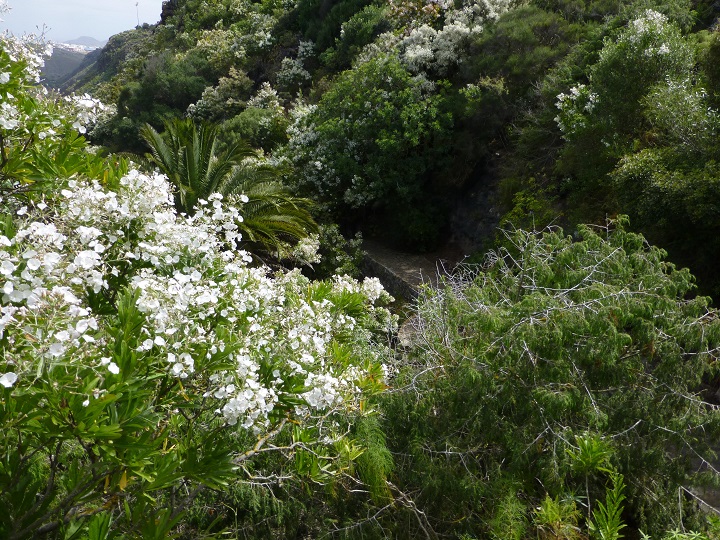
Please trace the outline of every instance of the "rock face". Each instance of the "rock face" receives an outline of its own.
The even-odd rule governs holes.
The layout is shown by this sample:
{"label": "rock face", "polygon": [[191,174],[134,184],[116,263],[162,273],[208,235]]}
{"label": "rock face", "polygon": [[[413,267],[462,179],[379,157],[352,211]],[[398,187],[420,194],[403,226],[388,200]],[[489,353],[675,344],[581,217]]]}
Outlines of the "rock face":
{"label": "rock face", "polygon": [[491,245],[502,214],[498,198],[498,189],[496,176],[491,168],[478,168],[474,180],[462,196],[457,199],[454,209],[450,217],[451,242],[456,245],[468,255],[484,250]]}

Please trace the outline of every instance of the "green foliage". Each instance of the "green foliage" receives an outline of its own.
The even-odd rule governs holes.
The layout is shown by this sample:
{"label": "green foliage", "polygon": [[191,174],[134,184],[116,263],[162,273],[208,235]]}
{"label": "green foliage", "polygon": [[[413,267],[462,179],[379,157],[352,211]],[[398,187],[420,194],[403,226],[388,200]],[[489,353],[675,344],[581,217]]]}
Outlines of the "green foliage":
{"label": "green foliage", "polygon": [[703,69],[707,82],[707,88],[711,96],[713,105],[717,108],[720,104],[720,32],[716,31],[711,34],[708,46],[703,52],[701,59]]}
{"label": "green foliage", "polygon": [[[433,199],[427,179],[429,169],[441,165],[448,154],[450,146],[449,132],[452,122],[451,116],[444,108],[447,83],[439,82],[433,85],[436,90],[428,91],[421,81],[411,75],[396,57],[381,55],[341,75],[329,91],[324,94],[316,109],[301,119],[293,131],[288,150],[290,156],[298,167],[298,183],[301,188],[335,210],[391,207],[398,225],[403,224],[403,216],[421,225],[411,212],[417,204],[423,213]],[[424,242],[425,231],[412,227],[406,229],[404,237],[407,242]]]}
{"label": "green foliage", "polygon": [[499,503],[494,515],[489,523],[490,537],[494,540],[522,540],[527,533],[528,526],[527,511],[527,507],[518,498],[517,493],[508,493]]}
{"label": "green foliage", "polygon": [[[190,425],[171,413],[174,407],[186,408],[188,404],[179,384],[165,379],[167,371],[162,363],[148,363],[134,351],[142,340],[143,315],[135,307],[136,296],[126,295],[119,300],[117,317],[107,330],[114,338],[113,360],[123,369],[118,376],[110,376],[99,397],[84,405],[84,397],[101,388],[101,379],[92,365],[53,363],[40,363],[33,385],[16,392],[4,388],[0,406],[0,419],[3,429],[0,475],[5,511],[0,522],[0,529],[7,538],[34,538],[39,530],[54,531],[63,523],[55,517],[67,515],[72,509],[87,508],[91,516],[105,504],[112,506],[114,501],[135,500],[126,532],[145,538],[163,538],[162,526],[171,527],[188,499],[180,493],[174,509],[159,509],[143,502],[158,490],[173,484],[180,476],[188,476],[210,486],[223,485],[235,472],[229,456],[212,453],[202,457],[194,455],[193,448],[212,448],[208,438],[215,438],[208,426],[216,423],[210,410],[200,408]],[[91,530],[108,529],[101,515],[86,523]]]}
{"label": "green foliage", "polygon": [[487,76],[502,77],[515,98],[527,93],[531,85],[541,78],[547,70],[568,53],[569,48],[588,30],[577,24],[571,24],[559,14],[541,9],[532,5],[527,5],[510,11],[503,16],[480,37],[480,53],[473,56],[474,68]]}
{"label": "green foliage", "polygon": [[335,45],[324,51],[321,58],[326,65],[338,71],[350,67],[352,61],[362,49],[382,33],[390,30],[390,23],[386,7],[372,4],[367,6],[342,23],[340,35],[335,41]]}
{"label": "green foliage", "polygon": [[648,10],[639,13],[612,39],[608,39],[599,54],[597,62],[589,68],[589,85],[576,85],[566,94],[559,94],[557,105],[560,110],[558,122],[568,142],[561,158],[563,171],[574,175],[582,182],[599,182],[609,172],[620,157],[631,150],[644,125],[641,103],[644,99],[654,100],[649,95],[653,87],[669,78],[682,80],[688,77],[693,68],[693,51],[682,37],[678,27],[657,11]]}
{"label": "green foliage", "polygon": [[610,477],[612,484],[612,488],[608,489],[606,496],[606,503],[598,502],[597,508],[593,512],[593,519],[589,527],[592,537],[602,540],[617,540],[623,536],[620,531],[627,526],[622,522],[621,516],[625,497],[623,492],[625,487],[622,474],[611,472]]}
{"label": "green foliage", "polygon": [[252,251],[258,253],[264,251],[277,252],[284,243],[298,241],[317,231],[317,226],[310,212],[312,204],[310,200],[294,196],[278,178],[276,170],[268,166],[256,168],[247,166],[239,166],[228,181],[232,192],[241,194],[247,198],[242,207],[244,219],[240,226],[245,240]]}
{"label": "green foliage", "polygon": [[571,460],[573,470],[583,475],[588,475],[600,471],[608,472],[609,460],[613,452],[608,442],[596,434],[583,434],[576,437],[577,449],[572,448],[566,449]]}
{"label": "green foliage", "polygon": [[[201,99],[196,103],[191,105],[188,110],[188,114],[196,119],[215,122],[231,118],[241,112],[245,107],[253,82],[245,73],[231,67],[227,76],[221,78],[216,86],[206,88],[203,92]],[[250,141],[253,146],[261,146]],[[247,139],[250,137],[241,137]]]}
{"label": "green foliage", "polygon": [[606,17],[617,14],[623,3],[617,0],[535,0],[532,3],[546,10],[556,12],[560,14],[565,18],[572,21],[587,22],[591,21],[600,22]]}
{"label": "green foliage", "polygon": [[359,477],[366,485],[375,504],[383,504],[392,498],[388,484],[388,477],[393,467],[393,457],[386,445],[385,435],[377,418],[367,417],[356,424],[354,436],[363,450],[362,454],[356,458]]}
{"label": "green foliage", "polygon": [[335,39],[340,37],[343,23],[370,4],[372,0],[341,0],[337,2],[330,3],[319,0],[301,0],[298,4],[297,8],[298,26],[305,37],[315,42],[319,50],[323,51],[334,44]]}
{"label": "green foliage", "polygon": [[285,116],[279,115],[270,109],[254,107],[247,108],[221,125],[220,137],[230,145],[235,144],[240,140],[244,140],[254,148],[260,148],[268,152],[287,142],[288,138],[286,131],[289,123]]}
{"label": "green foliage", "polygon": [[303,270],[313,277],[323,279],[335,275],[347,275],[357,279],[361,277],[361,272],[365,253],[362,249],[362,235],[358,232],[354,238],[345,238],[336,224],[319,224],[319,244],[318,253],[320,257],[320,262],[312,265],[312,268]]}
{"label": "green foliage", "polygon": [[[483,480],[501,474],[521,484],[529,505],[536,505],[546,496],[561,501],[569,493],[585,492],[587,500],[598,500],[605,491],[602,471],[611,465],[627,482],[625,512],[643,526],[658,532],[677,525],[681,517],[674,513],[678,485],[695,482],[694,468],[679,447],[709,458],[707,431],[720,429],[716,413],[705,407],[697,392],[702,378],[713,373],[720,326],[705,297],[687,298],[694,285],[690,274],[663,261],[664,251],[648,245],[641,236],[626,231],[624,219],[599,229],[580,227],[575,241],[558,230],[541,233],[509,232],[510,247],[490,255],[482,270],[448,282],[444,289],[426,292],[417,310],[424,336],[409,353],[409,362],[418,368],[407,370],[395,383],[406,391],[391,398],[386,410],[390,448],[409,454],[397,463],[402,491],[419,491],[418,499],[439,531],[482,535],[480,524],[495,513]],[[604,502],[603,507],[612,514],[613,503]]]}
{"label": "green foliage", "polygon": [[234,167],[243,159],[251,157],[255,154],[249,147],[233,148],[223,153],[217,152],[217,128],[208,124],[196,125],[192,119],[167,121],[165,134],[162,135],[147,123],[140,133],[151,151],[149,157],[169,179],[176,189],[175,204],[178,211],[187,214],[193,213],[199,199],[205,199],[211,194],[217,192],[229,192],[225,188],[226,182]]}
{"label": "green foliage", "polygon": [[581,514],[574,499],[568,498],[562,500],[557,496],[553,499],[547,494],[538,507],[534,510],[533,519],[533,523],[537,530],[539,539],[568,540],[573,540],[582,538],[582,533],[578,524]]}
{"label": "green foliage", "polygon": [[240,225],[245,241],[266,251],[276,252],[283,242],[300,240],[316,230],[316,225],[309,211],[310,201],[293,196],[283,185],[279,178],[279,172],[271,166],[248,163],[250,159],[257,157],[255,151],[243,142],[224,151],[219,150],[218,127],[210,124],[197,125],[192,119],[185,119],[166,123],[166,131],[162,136],[148,124],[142,129],[142,136],[153,152],[148,156],[176,187],[175,206],[180,213],[193,214],[198,204],[207,204],[207,198],[214,193],[225,195],[236,193],[241,195],[243,206],[243,220]]}
{"label": "green foliage", "polygon": [[[670,531],[662,537],[662,540],[708,540],[707,536],[703,534],[695,532],[686,532],[679,530]],[[651,540],[651,537],[641,532],[642,536],[642,540]]]}

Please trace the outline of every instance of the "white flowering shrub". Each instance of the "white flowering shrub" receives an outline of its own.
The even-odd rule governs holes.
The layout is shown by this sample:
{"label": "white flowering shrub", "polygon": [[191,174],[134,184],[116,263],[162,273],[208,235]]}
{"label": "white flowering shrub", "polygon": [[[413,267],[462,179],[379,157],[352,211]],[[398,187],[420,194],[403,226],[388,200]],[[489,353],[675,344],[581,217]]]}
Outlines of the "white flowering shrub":
{"label": "white flowering shrub", "polygon": [[[11,231],[0,237],[0,268],[1,278],[0,335],[4,355],[0,361],[0,420],[3,426],[0,448],[3,460],[42,452],[52,462],[60,456],[46,437],[52,437],[63,450],[93,448],[91,454],[119,474],[117,486],[97,490],[89,484],[81,496],[100,506],[118,489],[127,491],[120,478],[145,490],[164,463],[160,457],[140,464],[125,462],[120,453],[108,459],[114,445],[98,449],[98,437],[127,442],[146,428],[132,420],[137,414],[186,427],[156,433],[159,439],[148,446],[174,445],[184,429],[227,429],[228,437],[240,427],[271,445],[285,426],[311,430],[313,439],[304,438],[306,448],[321,437],[332,449],[347,414],[359,410],[367,391],[382,388],[381,347],[372,345],[374,333],[389,329],[392,320],[386,310],[372,307],[386,293],[372,280],[361,284],[345,278],[326,283],[311,283],[297,271],[271,276],[265,268],[250,267],[251,256],[234,248],[239,238],[240,207],[225,203],[218,194],[203,202],[192,217],[178,216],[173,209],[170,187],[165,178],[131,171],[112,192],[93,182],[70,181],[55,200],[22,209]],[[32,510],[13,499],[12,474],[0,472],[3,500],[21,516]],[[223,446],[217,433],[215,443],[228,454],[222,458],[228,467],[250,456],[254,448]],[[133,384],[146,396],[129,418],[123,415],[128,404],[119,398]],[[18,453],[14,446],[27,430],[42,431]],[[19,532],[17,522],[0,519],[0,532]],[[23,406],[27,400],[40,409],[31,413]],[[187,422],[175,417],[179,406]],[[43,516],[43,525],[57,518]]]}
{"label": "white flowering shrub", "polygon": [[221,77],[216,86],[209,86],[204,90],[200,100],[189,106],[186,112],[187,116],[196,120],[205,120],[214,121],[231,118],[241,112],[246,105],[245,99],[249,94],[252,86],[252,82],[246,73],[231,66],[227,76]]}
{"label": "white flowering shrub", "polygon": [[717,109],[711,106],[707,90],[689,78],[681,79],[668,77],[663,81],[655,86],[644,99],[646,116],[663,135],[665,140],[675,144],[689,152],[701,152],[706,151],[710,154],[716,152],[717,137],[720,132],[720,114]]}
{"label": "white flowering shrub", "polygon": [[285,112],[277,92],[268,82],[264,82],[257,91],[255,95],[250,98],[247,103],[248,107],[252,107],[271,110],[279,114]]}
{"label": "white flowering shrub", "polygon": [[[4,103],[22,103],[12,127],[2,129],[6,155],[25,156],[18,145],[41,129],[56,127],[58,137],[73,133],[71,154],[54,154],[62,139],[33,137],[26,162],[53,162],[58,174],[20,200],[15,193],[0,226],[0,500],[0,537],[17,539],[111,528],[126,537],[166,538],[199,491],[260,475],[267,481],[280,472],[253,468],[248,460],[264,452],[276,452],[296,464],[295,473],[321,479],[339,471],[361,451],[348,435],[352,417],[368,409],[367,398],[384,388],[384,334],[395,324],[387,310],[376,305],[389,299],[376,282],[341,279],[313,283],[296,271],[273,274],[266,268],[249,265],[253,257],[240,249],[243,197],[226,200],[217,194],[199,200],[192,217],[175,213],[170,185],[164,176],[102,169],[72,126],[79,119],[90,119],[96,103],[84,97],[73,114],[63,112],[71,104],[41,101],[35,88],[18,81],[33,80],[31,64],[6,49],[1,53]],[[168,508],[155,502],[159,500],[173,500]]]}
{"label": "white flowering shrub", "polygon": [[301,239],[295,244],[283,243],[280,247],[278,255],[280,259],[287,259],[304,266],[311,266],[317,263],[321,262],[321,257],[318,251],[320,247],[320,243],[319,234],[315,233]]}
{"label": "white flowering shrub", "polygon": [[96,124],[99,118],[108,116],[108,114],[113,114],[113,110],[106,106],[99,100],[86,93],[81,96],[71,96],[64,98],[73,105],[76,112],[76,118],[72,125],[79,133],[84,134]]}
{"label": "white flowering shrub", "polygon": [[556,103],[560,113],[556,120],[566,139],[576,137],[592,131],[606,146],[621,144],[625,133],[636,129],[641,120],[642,110],[640,103],[653,86],[670,78],[681,80],[687,78],[693,67],[693,55],[691,49],[682,37],[679,28],[664,15],[652,10],[646,10],[622,29],[614,40],[607,40],[599,55],[598,60],[590,69],[590,80],[587,86],[577,85],[568,92],[559,94]]}
{"label": "white flowering shrub", "polygon": [[49,94],[45,88],[38,85],[44,57],[52,53],[51,45],[38,41],[32,36],[17,38],[8,35],[0,37],[0,152],[3,157],[0,167],[0,198],[6,209],[17,200],[27,197],[29,193],[48,188],[57,176],[77,174],[81,168],[98,168],[104,165],[102,158],[89,156],[79,135],[91,128],[106,109],[102,103],[88,96],[61,98]]}
{"label": "white flowering shrub", "polygon": [[241,61],[245,58],[245,49],[239,42],[236,33],[226,29],[213,29],[211,30],[204,30],[197,41],[196,48],[203,53],[209,65],[219,72],[226,72],[235,64]]}
{"label": "white flowering shrub", "polygon": [[281,62],[280,70],[276,73],[276,78],[279,88],[289,92],[298,88],[311,79],[310,73],[305,68],[302,58],[295,58],[285,57]]}
{"label": "white flowering shrub", "polygon": [[400,44],[400,57],[411,72],[417,73],[430,71],[442,75],[447,74],[449,68],[453,67],[462,62],[466,55],[466,47],[469,37],[482,32],[482,27],[478,24],[470,26],[458,21],[454,21],[447,24],[438,31],[427,24],[414,29],[410,33]]}
{"label": "white flowering shrub", "polygon": [[569,137],[586,126],[586,115],[592,112],[598,100],[598,95],[590,90],[586,85],[578,84],[570,89],[568,93],[562,93],[557,96],[556,105],[560,112],[555,120],[565,137]]}
{"label": "white flowering shrub", "polygon": [[262,3],[253,2],[245,2],[244,17],[232,26],[236,36],[235,47],[240,47],[248,55],[255,54],[262,51],[266,51],[272,47],[275,43],[275,39],[273,36],[273,29],[278,21],[278,17],[285,11],[281,10],[274,14],[264,12]]}
{"label": "white flowering shrub", "polygon": [[413,12],[425,14],[408,21],[402,34],[388,32],[381,35],[358,55],[357,63],[363,63],[384,54],[390,50],[395,52],[405,67],[412,73],[436,78],[446,76],[450,70],[463,63],[469,55],[469,47],[473,39],[482,33],[485,24],[496,20],[514,6],[515,2],[505,0],[492,2],[485,0],[481,2],[466,2],[456,8],[452,2],[432,1],[424,3],[406,2],[395,4],[391,3],[391,12],[408,14]]}
{"label": "white flowering shrub", "polygon": [[449,115],[442,110],[443,97],[426,79],[413,77],[395,57],[379,56],[342,74],[329,92],[325,93],[317,106],[297,106],[293,112],[293,122],[288,131],[290,138],[286,153],[298,168],[298,184],[322,200],[330,199],[357,209],[396,196],[407,199],[409,194],[417,190],[417,177],[427,169],[427,160],[432,159],[427,151],[419,152],[422,146],[449,126]]}

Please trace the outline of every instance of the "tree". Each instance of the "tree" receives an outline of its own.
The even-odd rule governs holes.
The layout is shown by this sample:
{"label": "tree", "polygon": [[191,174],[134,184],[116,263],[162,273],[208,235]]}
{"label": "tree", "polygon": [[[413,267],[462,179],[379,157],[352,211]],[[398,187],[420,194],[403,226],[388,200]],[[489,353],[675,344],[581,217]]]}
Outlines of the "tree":
{"label": "tree", "polygon": [[216,193],[223,195],[239,194],[243,210],[243,219],[239,228],[245,235],[245,239],[264,249],[277,252],[283,242],[297,241],[316,231],[317,227],[309,211],[310,200],[293,196],[283,185],[278,170],[268,165],[256,163],[257,153],[242,141],[223,151],[219,150],[218,126],[205,123],[197,124],[191,119],[166,121],[166,131],[162,135],[149,125],[143,127],[141,135],[152,151],[148,156],[170,180],[176,188],[175,205],[179,212],[192,214],[200,201],[206,201],[211,194]]}
{"label": "tree", "polygon": [[[438,534],[486,536],[529,521],[531,511],[547,496],[558,501],[579,500],[587,524],[604,510],[615,512],[606,516],[617,525],[619,481],[625,479],[623,518],[651,533],[693,524],[693,504],[677,494],[705,476],[718,478],[710,460],[720,423],[718,408],[704,401],[700,386],[716,372],[720,339],[720,319],[705,297],[692,297],[693,277],[664,260],[665,252],[647,244],[642,236],[627,231],[625,217],[598,228],[581,226],[575,239],[556,229],[540,232],[510,231],[507,235],[507,248],[489,254],[486,264],[449,279],[437,290],[428,289],[420,299],[405,371],[393,382],[396,389],[384,410],[389,447],[395,452],[399,490],[416,494],[416,502]],[[615,495],[602,503],[612,483]],[[607,471],[623,475],[613,480]]]}
{"label": "tree", "polygon": [[655,87],[666,80],[683,81],[692,73],[694,62],[692,49],[681,34],[679,26],[662,13],[648,9],[638,15],[619,31],[615,39],[607,39],[599,52],[597,61],[589,68],[589,84],[578,84],[557,96],[558,115],[556,120],[567,142],[560,161],[563,170],[574,175],[582,183],[596,184],[602,182],[621,157],[632,150],[643,139],[647,124],[643,112],[643,101],[647,99]]}
{"label": "tree", "polygon": [[[342,73],[329,91],[325,93],[316,107],[306,109],[307,115],[299,116],[290,128],[291,137],[286,152],[298,170],[297,181],[300,189],[328,206],[339,216],[358,215],[357,210],[386,210],[395,217],[395,229],[410,243],[431,245],[437,232],[422,229],[423,225],[438,229],[432,211],[442,197],[435,193],[428,179],[430,169],[441,167],[450,152],[449,130],[452,123],[452,115],[445,107],[447,82],[431,82],[421,77],[414,77],[394,55],[381,55]],[[420,226],[416,232],[407,224],[413,218]],[[415,209],[422,215],[418,219],[411,214]]]}

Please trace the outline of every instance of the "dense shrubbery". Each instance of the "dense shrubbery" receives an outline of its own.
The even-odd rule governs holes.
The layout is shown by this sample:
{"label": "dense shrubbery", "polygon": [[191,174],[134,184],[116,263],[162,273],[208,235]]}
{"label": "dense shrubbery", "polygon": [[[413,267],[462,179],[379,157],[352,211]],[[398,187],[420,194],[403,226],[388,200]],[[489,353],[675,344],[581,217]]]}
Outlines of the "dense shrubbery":
{"label": "dense shrubbery", "polygon": [[448,154],[450,141],[448,135],[452,120],[444,105],[443,84],[415,79],[395,57],[379,56],[354,69],[344,73],[318,104],[297,120],[291,128],[288,153],[297,169],[299,187],[335,209],[359,209],[391,206],[396,209],[409,206],[428,196],[429,185],[426,179],[428,171]]}
{"label": "dense shrubbery", "polygon": [[565,525],[586,529],[599,522],[594,515],[621,473],[625,483],[623,521],[652,534],[694,523],[693,500],[682,491],[705,474],[713,476],[711,445],[720,426],[717,408],[707,404],[698,392],[703,378],[715,373],[720,335],[717,313],[708,309],[708,298],[685,299],[692,286],[692,277],[663,260],[665,253],[626,230],[623,220],[602,229],[581,228],[575,240],[558,230],[540,233],[509,232],[509,248],[488,255],[486,264],[450,280],[437,291],[428,290],[419,303],[414,326],[415,342],[406,353],[409,366],[394,380],[398,390],[391,395],[385,409],[389,447],[395,451],[401,490],[412,493],[438,534],[468,534],[478,538],[525,538],[536,528],[547,531],[552,524],[536,509],[544,498],[567,503],[578,511],[566,514]]}
{"label": "dense shrubbery", "polygon": [[[345,276],[312,283],[297,271],[271,274],[267,268],[251,266],[252,256],[238,249],[247,197],[225,199],[209,192],[205,199],[195,198],[191,216],[175,212],[170,185],[165,177],[127,170],[127,165],[99,164],[76,131],[85,130],[86,108],[55,105],[32,86],[40,57],[13,40],[4,39],[2,53],[3,155],[13,157],[2,162],[4,215],[0,232],[0,263],[3,279],[0,325],[0,500],[5,510],[0,518],[0,533],[4,538],[73,537],[112,538],[116,536],[166,539],[201,491],[225,489],[234,483],[305,477],[322,480],[347,469],[363,450],[350,430],[353,418],[367,409],[366,399],[383,387],[383,346],[374,342],[393,325],[389,313],[374,304],[386,294],[375,279],[359,283]],[[283,460],[266,469],[255,456],[282,454]],[[72,153],[56,151],[68,136],[73,143]],[[53,160],[53,171],[38,170],[37,165]]]}
{"label": "dense shrubbery", "polygon": [[[342,0],[173,0],[164,6],[161,24],[117,35],[81,76],[108,108],[91,98],[59,99],[32,85],[39,57],[10,39],[0,54],[0,179],[4,216],[0,223],[0,455],[1,534],[12,537],[193,537],[230,530],[243,537],[434,538],[615,538],[640,529],[658,539],[714,538],[710,521],[696,510],[694,486],[718,479],[710,464],[718,425],[716,398],[719,320],[686,270],[678,270],[621,219],[606,224],[606,216],[630,213],[632,225],[698,274],[702,292],[718,285],[720,41],[707,0],[529,0]],[[360,275],[362,254],[357,229],[406,248],[429,249],[450,236],[448,215],[459,196],[489,191],[487,212],[500,213],[507,229],[482,267],[459,273],[438,289],[423,291],[410,323],[398,337],[392,370],[385,332],[391,321],[376,280],[358,282],[334,274]],[[143,173],[123,159],[86,146],[83,131],[96,143],[151,156]],[[535,229],[560,219],[575,234],[521,232],[511,225]]]}

